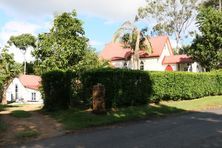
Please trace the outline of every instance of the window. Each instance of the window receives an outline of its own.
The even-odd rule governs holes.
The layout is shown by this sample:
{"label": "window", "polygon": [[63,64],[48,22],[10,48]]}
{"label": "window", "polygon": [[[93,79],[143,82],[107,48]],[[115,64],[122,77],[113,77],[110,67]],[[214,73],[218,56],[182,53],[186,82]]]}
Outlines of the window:
{"label": "window", "polygon": [[19,99],[18,98],[18,85],[16,83],[15,88],[15,100]]}
{"label": "window", "polygon": [[36,93],[34,92],[32,92],[32,101],[36,101]]}
{"label": "window", "polygon": [[140,63],[140,70],[144,70],[144,62],[142,60]]}
{"label": "window", "polygon": [[125,60],[123,67],[126,68],[127,68],[127,62]]}

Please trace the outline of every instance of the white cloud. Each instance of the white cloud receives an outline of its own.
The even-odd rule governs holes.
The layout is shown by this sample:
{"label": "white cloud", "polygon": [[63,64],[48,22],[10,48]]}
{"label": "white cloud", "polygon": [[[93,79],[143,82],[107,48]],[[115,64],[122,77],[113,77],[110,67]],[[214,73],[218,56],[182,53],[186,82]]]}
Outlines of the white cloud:
{"label": "white cloud", "polygon": [[0,8],[2,9],[8,14],[19,17],[28,18],[32,18],[36,19],[40,17],[50,16],[54,13],[56,12],[67,11],[71,11],[72,9],[76,9],[78,13],[86,15],[100,17],[106,20],[120,20],[133,19],[137,13],[137,9],[144,4],[145,4],[145,0],[90,0],[80,0],[82,1],[76,0],[31,0],[33,1],[25,0],[1,0],[1,4]]}
{"label": "white cloud", "polygon": [[[0,47],[6,46],[7,42],[12,35],[19,35],[23,33],[30,33],[34,35],[38,34],[37,33],[37,30],[41,28],[41,27],[35,24],[28,23],[22,22],[10,21],[4,25],[0,31]],[[23,62],[24,57],[22,53],[19,49],[15,47],[11,47],[9,50],[9,52],[14,54],[14,57],[17,62]],[[31,55],[31,49],[28,49],[26,55],[27,62],[28,61],[33,61],[33,57]]]}
{"label": "white cloud", "polygon": [[104,42],[102,42],[94,40],[90,40],[89,43],[91,46],[99,46],[104,45]]}

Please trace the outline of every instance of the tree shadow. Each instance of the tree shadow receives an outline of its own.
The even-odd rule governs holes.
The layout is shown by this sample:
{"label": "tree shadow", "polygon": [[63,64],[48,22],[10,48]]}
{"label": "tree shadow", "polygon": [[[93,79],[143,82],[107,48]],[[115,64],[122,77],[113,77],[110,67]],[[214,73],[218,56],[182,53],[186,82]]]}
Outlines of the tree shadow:
{"label": "tree shadow", "polygon": [[[149,111],[142,109],[138,110],[134,107],[130,107],[128,111],[126,112],[120,109],[115,118],[123,118],[129,114],[130,112],[136,115],[141,115],[140,121],[135,121],[120,123],[109,126],[102,127],[89,130],[78,131],[78,132],[48,139],[28,143],[18,146],[22,147],[87,147],[133,147],[152,147],[165,148],[166,146],[172,148],[183,147],[196,148],[200,147],[207,148],[217,148],[221,147],[222,143],[222,109],[217,109],[198,112],[192,111],[188,112],[181,109],[160,104],[161,105],[157,105],[151,106]],[[174,114],[173,116],[168,112],[174,113],[183,112],[182,114]],[[169,117],[163,118],[156,118],[157,116],[160,117],[165,116]]]}

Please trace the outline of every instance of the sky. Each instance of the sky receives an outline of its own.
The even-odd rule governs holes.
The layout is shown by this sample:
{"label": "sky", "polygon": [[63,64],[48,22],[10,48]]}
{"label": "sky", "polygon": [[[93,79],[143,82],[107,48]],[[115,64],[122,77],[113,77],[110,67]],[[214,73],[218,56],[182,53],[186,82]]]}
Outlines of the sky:
{"label": "sky", "polygon": [[[137,13],[137,9],[145,4],[145,0],[92,0],[0,0],[0,48],[4,47],[11,35],[18,35],[24,33],[30,33],[37,36],[39,33],[48,32],[52,24],[54,16],[59,13],[64,12],[71,12],[74,8],[77,12],[79,20],[80,19],[84,22],[83,26],[85,30],[87,36],[90,40],[90,44],[95,48],[97,52],[101,51],[104,47],[106,43],[110,42],[113,34],[124,21],[129,20],[133,20]],[[24,58],[21,51],[20,51],[14,47],[10,48],[10,52],[14,53],[15,61],[22,62]],[[32,49],[29,49],[27,53],[26,57],[28,61],[33,60],[30,55]]]}
{"label": "sky", "polygon": [[[91,46],[95,48],[97,52],[101,51],[104,48],[105,44],[110,42],[114,33],[121,25],[125,21],[134,19],[137,12],[138,8],[146,4],[146,0],[0,0],[0,47],[2,48],[7,42],[10,36],[14,35],[18,35],[24,33],[30,33],[37,36],[39,33],[48,32],[52,25],[54,16],[59,13],[64,12],[71,12],[74,8],[77,12],[79,20],[80,19],[84,22],[83,26],[85,30],[86,34],[90,41]],[[10,52],[14,53],[15,60],[18,62],[22,62],[24,58],[21,51],[20,51],[14,47],[10,48]],[[27,61],[34,60],[30,55],[32,49],[29,49],[26,56]],[[146,23],[142,25],[146,27]],[[174,45],[174,41],[172,41]]]}

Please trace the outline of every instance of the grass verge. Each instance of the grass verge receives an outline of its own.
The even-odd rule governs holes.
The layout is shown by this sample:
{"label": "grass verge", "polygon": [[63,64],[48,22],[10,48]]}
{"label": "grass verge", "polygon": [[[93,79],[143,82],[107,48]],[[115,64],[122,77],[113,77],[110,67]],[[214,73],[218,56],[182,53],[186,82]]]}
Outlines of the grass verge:
{"label": "grass verge", "polygon": [[52,116],[64,125],[65,129],[69,130],[73,130],[91,127],[111,124],[126,121],[132,120],[143,119],[151,117],[155,117],[164,116],[173,113],[178,113],[188,111],[192,111],[196,110],[196,111],[205,109],[218,107],[222,107],[222,96],[215,96],[213,97],[207,97],[199,99],[192,100],[180,101],[161,102],[157,105],[152,104],[147,106],[131,107],[124,108],[118,109],[115,111],[110,111],[106,113],[108,114],[102,115],[96,115],[88,111],[80,111],[72,109],[52,113]]}
{"label": "grass verge", "polygon": [[27,118],[31,116],[31,113],[23,110],[14,110],[16,111],[12,111],[11,114],[13,117],[20,118]]}
{"label": "grass verge", "polygon": [[26,138],[33,138],[38,136],[39,134],[37,131],[29,129],[30,130],[26,130],[17,132],[15,136],[17,136],[15,137],[21,139]]}
{"label": "grass verge", "polygon": [[0,132],[2,132],[6,130],[7,128],[6,124],[0,119]]}

